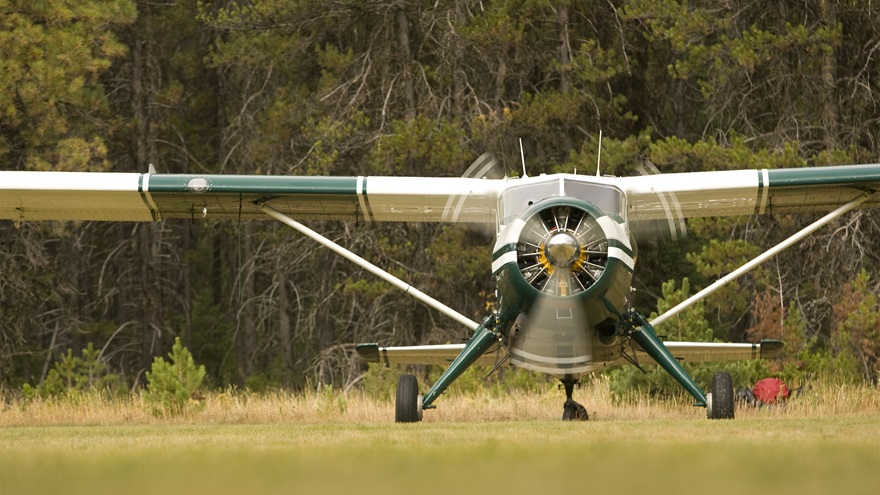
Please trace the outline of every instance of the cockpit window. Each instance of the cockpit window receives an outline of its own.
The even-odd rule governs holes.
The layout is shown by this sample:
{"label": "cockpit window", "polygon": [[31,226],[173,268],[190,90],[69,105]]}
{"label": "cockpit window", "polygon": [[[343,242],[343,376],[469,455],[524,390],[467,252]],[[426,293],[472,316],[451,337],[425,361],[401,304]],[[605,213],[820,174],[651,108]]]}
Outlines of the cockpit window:
{"label": "cockpit window", "polygon": [[621,191],[613,186],[568,179],[563,180],[556,179],[539,183],[525,184],[509,188],[502,194],[499,208],[501,224],[506,224],[521,215],[523,211],[533,204],[547,198],[564,196],[573,197],[589,202],[611,215],[623,217],[625,212],[625,198]]}
{"label": "cockpit window", "polygon": [[501,213],[502,224],[506,224],[516,218],[526,209],[533,204],[544,199],[561,196],[561,188],[558,179],[546,182],[533,184],[528,184],[509,188],[501,195],[501,204],[499,210]]}
{"label": "cockpit window", "polygon": [[577,180],[564,180],[565,195],[578,198],[590,202],[605,212],[611,215],[623,216],[625,209],[625,203],[623,194],[617,188],[607,185],[576,181]]}

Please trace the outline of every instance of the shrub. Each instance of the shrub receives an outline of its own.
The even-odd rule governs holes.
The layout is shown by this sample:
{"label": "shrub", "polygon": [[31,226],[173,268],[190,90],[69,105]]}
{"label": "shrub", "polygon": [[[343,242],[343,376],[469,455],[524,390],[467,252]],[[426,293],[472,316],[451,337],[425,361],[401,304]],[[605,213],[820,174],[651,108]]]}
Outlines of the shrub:
{"label": "shrub", "polygon": [[72,349],[68,349],[60,361],[56,362],[42,383],[36,386],[25,384],[22,388],[22,396],[27,400],[39,397],[43,398],[68,396],[89,392],[99,392],[113,395],[123,386],[119,375],[108,372],[107,365],[100,358],[100,351],[94,348],[93,344],[89,343],[81,352],[81,356],[75,356]]}
{"label": "shrub", "polygon": [[190,352],[182,344],[178,336],[175,340],[172,350],[169,354],[170,363],[160,356],[155,358],[150,371],[146,373],[148,383],[144,398],[146,403],[150,405],[152,411],[154,415],[177,414],[182,414],[194,409],[202,408],[203,404],[196,400],[206,373],[203,365],[196,365]]}

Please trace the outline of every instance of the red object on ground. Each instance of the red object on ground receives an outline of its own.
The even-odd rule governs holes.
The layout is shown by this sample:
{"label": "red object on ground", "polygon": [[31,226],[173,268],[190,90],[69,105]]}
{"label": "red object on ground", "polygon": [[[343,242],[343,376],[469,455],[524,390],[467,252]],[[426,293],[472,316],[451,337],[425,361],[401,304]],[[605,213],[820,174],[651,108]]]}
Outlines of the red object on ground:
{"label": "red object on ground", "polygon": [[779,399],[787,399],[790,393],[783,381],[776,378],[765,378],[756,383],[752,391],[755,397],[765,403],[770,404],[774,403]]}

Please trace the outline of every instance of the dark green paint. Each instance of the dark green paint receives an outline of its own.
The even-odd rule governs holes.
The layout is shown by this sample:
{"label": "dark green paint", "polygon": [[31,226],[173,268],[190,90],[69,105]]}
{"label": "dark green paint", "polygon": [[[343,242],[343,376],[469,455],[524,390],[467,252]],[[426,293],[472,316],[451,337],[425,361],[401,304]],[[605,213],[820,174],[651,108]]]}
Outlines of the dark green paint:
{"label": "dark green paint", "polygon": [[[165,174],[150,176],[149,189],[152,194],[174,193],[203,194],[209,193],[220,194],[241,194],[248,195],[255,194],[268,196],[275,195],[301,194],[344,195],[356,196],[357,192],[356,187],[357,177],[288,176],[253,176],[231,175],[186,175]],[[191,191],[187,186],[191,179],[203,179],[207,181],[209,187],[204,191]]]}
{"label": "dark green paint", "polygon": [[432,409],[432,404],[454,381],[486,352],[498,339],[496,335],[490,328],[494,328],[494,319],[490,316],[485,317],[482,323],[475,331],[473,336],[462,351],[423,397],[422,409]]}
{"label": "dark green paint", "polygon": [[492,261],[494,262],[503,255],[507,253],[516,251],[517,245],[516,243],[510,243],[505,245],[504,245],[497,250],[492,254]]}
{"label": "dark green paint", "polygon": [[689,392],[697,401],[695,405],[702,407],[707,407],[707,401],[705,392],[700,388],[689,374],[662,343],[657,336],[652,326],[645,320],[640,328],[631,334],[632,338],[636,341],[649,356],[653,359]]}
{"label": "dark green paint", "polygon": [[769,182],[768,186],[772,188],[781,187],[836,185],[850,184],[855,185],[869,183],[880,183],[880,163],[871,165],[855,165],[786,169],[768,169]]}
{"label": "dark green paint", "polygon": [[[164,218],[265,218],[265,214],[255,206],[255,202],[266,202],[282,213],[305,220],[316,219],[363,220],[363,213],[358,211],[357,177],[269,176],[168,175],[150,175],[148,191],[158,210],[157,214]],[[201,179],[203,187],[196,190],[189,186],[192,179]]]}

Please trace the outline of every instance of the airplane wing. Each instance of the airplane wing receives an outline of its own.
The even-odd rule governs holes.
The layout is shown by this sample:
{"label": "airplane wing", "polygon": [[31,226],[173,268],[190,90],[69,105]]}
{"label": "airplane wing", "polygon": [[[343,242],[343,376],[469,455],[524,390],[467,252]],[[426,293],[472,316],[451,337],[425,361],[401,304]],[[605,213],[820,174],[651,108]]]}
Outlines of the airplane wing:
{"label": "airplane wing", "polygon": [[328,219],[370,221],[461,222],[494,222],[499,184],[504,181],[461,178],[275,176],[190,175],[138,173],[31,172],[0,172],[0,218],[14,221],[59,220],[153,221],[168,218],[268,218],[255,204],[262,201],[280,212],[299,219]]}
{"label": "airplane wing", "polygon": [[[758,359],[771,359],[777,357],[784,347],[784,343],[780,341],[764,339],[757,343],[721,343],[699,342],[685,342],[667,341],[662,343],[670,351],[675,358],[681,362],[711,362]],[[650,357],[636,345],[635,359],[640,363],[655,363]],[[617,364],[622,364],[627,361],[620,359]]]}
{"label": "airplane wing", "polygon": [[662,220],[678,217],[724,216],[816,211],[827,212],[850,201],[866,192],[872,195],[861,207],[880,207],[880,164],[784,169],[773,169],[680,173],[615,178],[611,180],[627,194],[629,220]]}
{"label": "airplane wing", "polygon": [[[0,172],[0,218],[14,221],[59,220],[153,221],[168,218],[267,218],[256,205],[261,202],[286,215],[303,220],[324,219],[371,221],[461,222],[494,223],[499,195],[507,188],[532,179],[491,180],[487,179],[423,177],[363,177],[289,176],[51,172],[6,172]],[[799,211],[828,211],[864,193],[872,194],[862,207],[880,207],[880,165],[847,165],[830,167],[681,173],[634,177],[566,176],[582,182],[598,182],[618,186],[627,196],[629,220],[662,220],[679,217],[743,215]]]}
{"label": "airplane wing", "polygon": [[[375,343],[357,345],[356,349],[359,355],[369,362],[386,364],[441,365],[445,366],[450,364],[461,352],[465,348],[465,344],[425,345],[394,347],[383,347]],[[477,366],[493,366],[504,356],[499,351],[499,347],[496,343],[473,364]]]}

